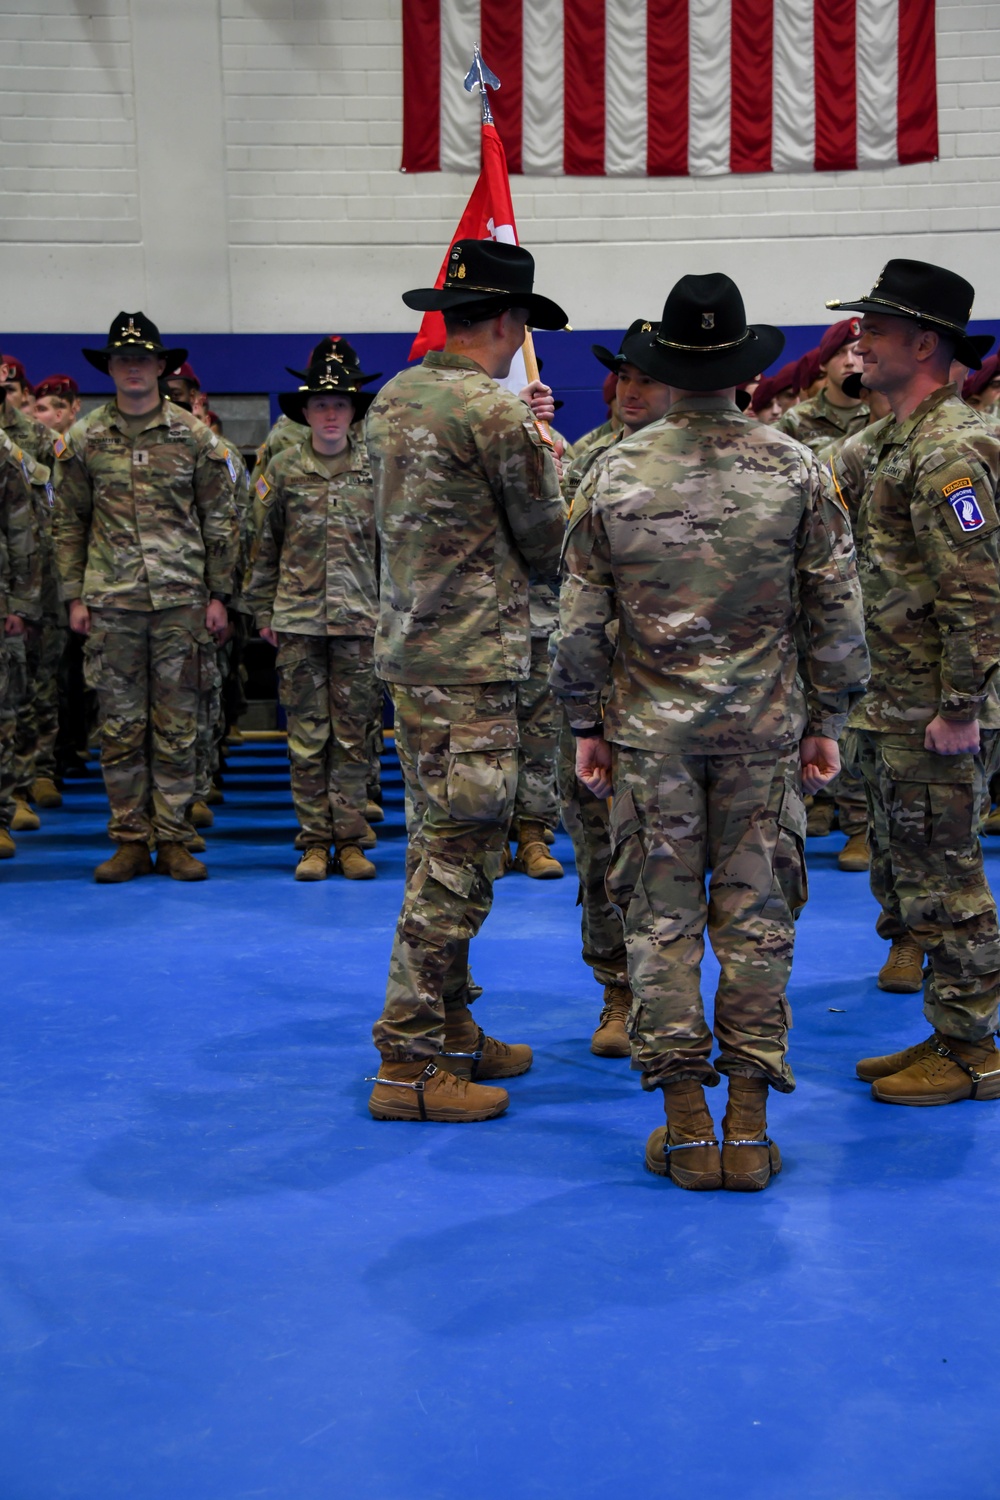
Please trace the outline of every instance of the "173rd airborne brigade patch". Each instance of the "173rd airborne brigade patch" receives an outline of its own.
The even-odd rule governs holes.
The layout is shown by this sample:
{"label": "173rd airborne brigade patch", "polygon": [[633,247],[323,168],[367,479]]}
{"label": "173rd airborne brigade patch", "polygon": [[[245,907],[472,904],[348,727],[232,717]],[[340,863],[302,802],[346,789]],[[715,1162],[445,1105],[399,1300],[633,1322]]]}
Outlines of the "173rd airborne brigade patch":
{"label": "173rd airborne brigade patch", "polygon": [[962,477],[954,480],[943,486],[942,493],[953,511],[962,532],[968,534],[980,531],[986,524],[986,519],[977,500],[971,477]]}

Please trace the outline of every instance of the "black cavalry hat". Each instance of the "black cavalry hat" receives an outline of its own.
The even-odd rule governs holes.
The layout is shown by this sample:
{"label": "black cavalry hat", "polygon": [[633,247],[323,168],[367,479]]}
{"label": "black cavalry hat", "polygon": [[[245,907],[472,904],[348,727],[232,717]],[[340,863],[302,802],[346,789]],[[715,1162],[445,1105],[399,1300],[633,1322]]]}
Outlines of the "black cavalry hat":
{"label": "black cavalry hat", "polygon": [[[311,396],[328,395],[340,395],[348,397],[354,404],[354,420],[358,420],[365,415],[375,398],[375,393],[361,391],[361,379],[372,379],[378,377],[363,377],[357,366],[357,357],[349,344],[341,339],[324,341],[314,349],[307,370],[301,375],[305,383],[294,392],[278,393],[278,403],[283,413],[296,423],[305,424],[305,406]],[[345,347],[355,358],[349,363],[344,354]]]}
{"label": "black cavalry hat", "polygon": [[975,293],[972,285],[956,273],[929,263],[906,259],[891,259],[885,264],[870,293],[850,302],[835,300],[826,303],[828,308],[907,318],[942,332],[955,342],[955,358],[971,369],[981,369],[982,357],[975,341],[966,331]]}
{"label": "black cavalry hat", "polygon": [[154,354],[166,361],[165,375],[171,373],[186,361],[188,350],[181,348],[168,348],[163,345],[157,326],[141,312],[130,313],[121,311],[110,325],[106,347],[102,349],[83,348],[82,353],[91,365],[102,372],[107,374],[109,358],[132,348]]}
{"label": "black cavalry hat", "polygon": [[665,302],[661,321],[650,333],[629,341],[628,361],[654,379],[678,388],[693,391],[708,391],[744,384],[770,365],[780,355],[785,343],[784,333],[771,325],[747,325],[742,295],[734,282],[722,272],[684,276],[674,285]]}
{"label": "black cavalry hat", "polygon": [[[640,318],[634,320],[624,334],[618,353],[614,354],[603,345],[595,344],[591,346],[592,352],[600,363],[613,373],[617,373],[620,365],[624,362],[631,362],[630,347],[643,348],[649,341],[642,336],[659,331],[659,324]],[[641,344],[635,342],[639,339]]]}
{"label": "black cavalry hat", "polygon": [[434,310],[464,314],[473,319],[486,319],[514,306],[527,308],[529,324],[540,329],[553,330],[564,328],[569,323],[565,311],[551,300],[533,291],[534,263],[532,255],[522,247],[491,240],[463,239],[455,242],[449,253],[444,285],[439,288],[424,288],[405,292],[401,298],[407,306],[418,311]]}
{"label": "black cavalry hat", "polygon": [[[364,375],[360,368],[359,356],[348,340],[338,335],[332,335],[325,338],[311,350],[309,357],[310,366],[319,359],[332,358],[342,364],[356,385],[361,386],[381,378],[382,371]],[[285,367],[290,374],[303,381],[307,380],[307,372]]]}

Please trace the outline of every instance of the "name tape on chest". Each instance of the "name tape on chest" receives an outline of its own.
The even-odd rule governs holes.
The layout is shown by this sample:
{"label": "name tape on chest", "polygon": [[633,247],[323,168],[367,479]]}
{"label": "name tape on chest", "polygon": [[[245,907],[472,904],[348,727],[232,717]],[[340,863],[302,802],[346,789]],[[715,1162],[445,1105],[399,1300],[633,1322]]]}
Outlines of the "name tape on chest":
{"label": "name tape on chest", "polygon": [[969,476],[955,480],[944,486],[942,492],[954,512],[963,532],[970,533],[975,532],[985,526],[986,521],[976,498],[974,487]]}

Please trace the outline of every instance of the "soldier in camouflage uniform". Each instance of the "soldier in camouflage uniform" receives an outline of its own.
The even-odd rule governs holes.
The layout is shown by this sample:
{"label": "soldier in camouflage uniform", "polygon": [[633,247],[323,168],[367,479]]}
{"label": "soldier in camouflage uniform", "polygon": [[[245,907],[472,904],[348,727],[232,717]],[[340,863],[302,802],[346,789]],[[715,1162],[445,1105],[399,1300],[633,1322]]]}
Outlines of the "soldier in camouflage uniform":
{"label": "soldier in camouflage uniform", "polygon": [[10,832],[15,810],[14,781],[14,753],[18,709],[25,691],[25,658],[24,643],[27,627],[40,619],[42,578],[35,503],[23,468],[21,452],[7,436],[0,434],[0,859],[11,858],[17,850]]}
{"label": "soldier in camouflage uniform", "polygon": [[368,1106],[376,1118],[482,1120],[504,1112],[507,1092],[472,1081],[517,1075],[531,1066],[531,1049],[485,1038],[469,1010],[468,947],[489,910],[513,810],[517,764],[516,685],[527,677],[530,663],[529,568],[548,576],[557,568],[565,514],[550,448],[524,402],[499,384],[524,338],[526,324],[557,329],[567,322],[562,308],[533,292],[533,259],[523,248],[490,241],[461,240],[450,251],[444,287],[406,293],[407,306],[444,311],[448,343],[386,384],[369,412],[366,429],[373,470],[382,571],[375,665],[393,694],[397,745],[412,812],[405,893],[391,957],[385,1008],[372,1033],[383,1062]]}
{"label": "soldier in camouflage uniform", "polygon": [[74,426],[67,440],[57,439],[55,546],[62,596],[69,603],[70,627],[86,637],[87,680],[98,692],[101,712],[102,768],[111,808],[109,832],[117,852],[94,871],[98,882],[115,883],[151,872],[150,843],[157,843],[157,870],[183,880],[205,879],[206,867],[187,852],[187,812],[195,793],[198,702],[207,661],[214,663],[214,639],[225,633],[238,547],[233,465],[227,448],[201,422],[158,394],[157,378],[183,361],[186,351],[163,348],[157,328],[140,313],[121,313],[112,324],[105,349],[83,351],[90,362],[113,379],[117,395]]}
{"label": "soldier in camouflage uniform", "polygon": [[282,411],[297,425],[305,421],[309,440],[280,452],[257,482],[256,554],[245,596],[263,638],[276,646],[281,701],[287,715],[293,801],[300,827],[295,846],[304,852],[294,875],[304,882],[326,878],[333,844],[338,868],[350,879],[372,879],[377,869],[361,852],[370,830],[364,818],[369,760],[368,727],[380,713],[382,694],[373,666],[373,641],[378,614],[376,543],[371,474],[367,451],[355,425],[375,398],[359,389],[364,380],[348,343],[340,341],[312,360],[299,390],[279,396]]}
{"label": "soldier in camouflage uniform", "polygon": [[849,718],[868,795],[872,845],[871,884],[882,909],[877,931],[894,943],[909,939],[929,958],[923,1011],[934,1029],[930,1038],[900,1053],[863,1060],[856,1069],[880,1102],[934,1106],[966,1098],[1000,1099],[1000,1058],[993,1039],[1000,1001],[1000,936],[996,906],[985,878],[978,832],[985,787],[998,759],[1000,709],[993,686],[1000,661],[1000,525],[996,505],[1000,468],[1000,440],[960,398],[948,379],[952,358],[974,367],[981,359],[965,333],[975,291],[965,279],[943,268],[912,260],[888,261],[869,296],[839,306],[863,314],[861,347],[865,386],[888,397],[893,413],[869,431],[857,528],[858,552],[872,669],[871,689]]}
{"label": "soldier in camouflage uniform", "polygon": [[[676,398],[666,417],[609,450],[592,468],[574,505],[566,546],[560,629],[552,680],[578,738],[578,773],[599,797],[615,786],[608,892],[623,911],[632,991],[633,1062],[646,1089],[663,1088],[668,1121],[647,1142],[646,1166],[688,1188],[760,1189],[781,1163],[765,1132],[767,1088],[790,1092],[795,1082],[786,1055],[789,1014],[786,990],[794,940],[794,919],[806,900],[802,784],[811,789],[838,770],[836,740],[853,696],[862,691],[868,668],[849,520],[827,490],[815,457],[793,440],[740,414],[733,389],[780,353],[784,336],[763,324],[748,328],[739,291],[727,276],[684,276],[669,295],[658,332],[648,334],[643,366],[672,387]],[[706,925],[722,971],[715,1007],[716,1061],[700,995],[699,976]],[[721,1157],[702,1086],[718,1084],[720,1072],[730,1078]],[[809,623],[807,670],[801,671],[795,625],[796,602]],[[618,647],[609,644],[607,625],[618,616]],[[610,678],[610,694],[601,724],[601,699]]]}

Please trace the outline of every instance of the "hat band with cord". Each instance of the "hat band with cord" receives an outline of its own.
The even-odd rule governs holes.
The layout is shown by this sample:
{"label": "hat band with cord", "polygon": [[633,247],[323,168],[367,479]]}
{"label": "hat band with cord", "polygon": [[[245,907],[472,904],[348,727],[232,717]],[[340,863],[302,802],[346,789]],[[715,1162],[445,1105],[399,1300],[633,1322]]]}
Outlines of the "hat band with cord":
{"label": "hat band with cord", "polygon": [[[912,308],[898,302],[868,294],[857,300],[869,303],[876,303],[918,321],[932,323],[951,330],[963,336],[966,334],[966,326],[954,323],[939,316]],[[844,306],[851,307],[840,299],[826,302],[827,307],[834,310]]]}
{"label": "hat band with cord", "polygon": [[664,338],[659,334],[655,335],[655,341],[664,347],[685,352],[707,353],[740,347],[750,339],[751,333],[749,329],[738,340],[715,344],[688,344],[671,341]]}

